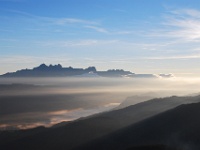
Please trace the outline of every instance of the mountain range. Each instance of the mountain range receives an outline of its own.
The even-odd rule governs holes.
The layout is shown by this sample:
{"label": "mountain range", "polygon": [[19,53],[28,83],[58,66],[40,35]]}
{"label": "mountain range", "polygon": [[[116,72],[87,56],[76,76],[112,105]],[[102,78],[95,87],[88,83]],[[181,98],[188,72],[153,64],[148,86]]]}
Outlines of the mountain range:
{"label": "mountain range", "polygon": [[[199,145],[200,134],[199,133],[200,129],[199,127],[200,123],[198,114],[200,114],[200,96],[192,96],[181,97],[173,96],[171,97],[153,99],[120,109],[102,113],[80,119],[70,122],[64,122],[49,128],[39,127],[34,129],[15,131],[10,132],[6,131],[0,132],[0,148],[9,150],[14,149],[26,150],[24,149],[35,150],[53,150],[57,149],[62,150],[66,149],[70,150],[72,149],[83,150],[81,149],[94,150],[102,149],[109,150],[124,150],[128,149],[141,150],[148,150],[155,149],[164,150],[186,150],[183,146],[198,147]],[[197,103],[195,104],[188,104],[190,103]]]}
{"label": "mountain range", "polygon": [[112,69],[105,71],[97,71],[95,67],[89,67],[85,69],[81,68],[74,68],[70,67],[66,68],[62,67],[60,64],[56,65],[51,65],[47,66],[46,64],[41,64],[41,65],[32,69],[25,69],[19,70],[15,72],[11,72],[0,75],[0,77],[71,77],[69,76],[78,77],[118,77],[137,78],[159,78],[157,77],[168,78],[173,77],[173,75],[171,74],[161,74],[157,75],[151,74],[137,74],[133,73],[130,71],[125,71],[122,69]]}

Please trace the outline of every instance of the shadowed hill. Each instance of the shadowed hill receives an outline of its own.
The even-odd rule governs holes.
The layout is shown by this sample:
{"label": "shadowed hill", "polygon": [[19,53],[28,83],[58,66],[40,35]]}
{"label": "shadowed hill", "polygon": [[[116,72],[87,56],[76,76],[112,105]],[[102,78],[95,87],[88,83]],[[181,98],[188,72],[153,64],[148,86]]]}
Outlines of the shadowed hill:
{"label": "shadowed hill", "polygon": [[[67,148],[68,150],[76,147],[85,143],[89,142],[94,139],[99,138],[108,134],[116,131],[143,120],[165,111],[171,109],[184,103],[200,102],[200,96],[192,97],[178,97],[174,96],[172,97],[157,99],[155,99],[144,102],[122,109],[104,113],[85,118],[80,119],[78,120],[56,128],[52,128],[41,131],[39,133],[26,136],[22,136],[23,132],[11,133],[7,133],[7,143],[1,143],[2,147],[9,149],[18,149],[23,150],[23,149],[52,150],[57,149],[61,150]],[[11,139],[9,142],[9,136],[13,136],[13,134],[17,134],[19,138]],[[3,139],[0,135],[0,140],[4,140]]]}
{"label": "shadowed hill", "polygon": [[117,109],[121,109],[129,106],[137,104],[139,102],[141,102],[156,98],[157,97],[159,96],[154,95],[156,96],[146,95],[134,95],[136,96],[132,96],[125,99],[120,105],[115,108],[117,111]]}
{"label": "shadowed hill", "polygon": [[142,149],[149,150],[152,145],[156,146],[157,145],[162,145],[164,146],[156,149],[162,149],[162,150],[166,149],[168,150],[172,149],[183,150],[193,150],[200,149],[200,117],[199,119],[200,111],[200,103],[195,103],[197,104],[192,104],[182,105],[178,107],[160,114],[137,123],[106,136],[99,139],[93,141],[84,146],[78,149],[84,149],[91,150],[93,149],[98,150],[102,149],[117,150],[131,149],[136,150]]}

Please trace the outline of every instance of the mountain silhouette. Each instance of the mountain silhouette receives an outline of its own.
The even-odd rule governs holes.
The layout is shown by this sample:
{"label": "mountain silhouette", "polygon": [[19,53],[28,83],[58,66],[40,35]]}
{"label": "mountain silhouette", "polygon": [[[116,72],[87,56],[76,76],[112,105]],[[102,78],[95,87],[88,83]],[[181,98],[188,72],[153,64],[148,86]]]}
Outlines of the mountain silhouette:
{"label": "mountain silhouette", "polygon": [[[21,150],[26,149],[33,150],[31,149],[44,150],[52,150],[57,149],[61,150],[67,149],[69,150],[85,144],[86,143],[90,143],[89,148],[87,144],[86,148],[97,149],[96,147],[99,143],[92,140],[104,137],[103,139],[109,139],[110,136],[105,136],[114,133],[120,131],[127,128],[129,126],[133,126],[133,125],[159,114],[170,109],[172,109],[182,104],[189,103],[200,102],[200,96],[192,97],[180,97],[172,96],[174,97],[162,98],[154,99],[121,109],[103,113],[84,118],[81,118],[72,122],[59,124],[57,127],[55,126],[52,128],[46,128],[39,131],[31,132],[31,130],[21,131],[6,132],[0,133],[0,147],[7,149],[19,149]],[[136,144],[140,144],[140,142],[145,140],[141,139],[134,143]],[[136,135],[138,136],[142,133],[147,131],[143,130],[145,131],[141,131]],[[112,147],[107,147],[104,149],[112,149]],[[139,146],[137,145],[131,145],[131,144],[127,146]],[[101,145],[100,141],[100,147],[105,145]],[[130,148],[125,146],[124,148]],[[145,124],[143,128],[145,129]]]}
{"label": "mountain silhouette", "polygon": [[146,150],[152,149],[153,146],[158,147],[154,149],[167,150],[173,149],[180,150],[195,150],[200,149],[200,121],[199,117],[200,111],[200,103],[196,103],[192,104],[185,104],[178,107],[152,117],[122,129],[103,137],[90,142],[84,146],[77,148],[83,150],[88,149],[86,150],[91,150],[95,148],[95,150],[107,149],[112,150],[137,150],[141,149]]}
{"label": "mountain silhouette", "polygon": [[15,71],[17,72],[7,73],[0,76],[3,77],[59,77],[72,76],[79,75],[91,72],[96,72],[96,68],[94,67],[89,67],[85,69],[81,68],[71,68],[73,67],[63,68],[60,64],[56,65],[50,65],[48,66],[44,64],[41,64],[41,65],[32,69],[26,69]]}
{"label": "mountain silhouette", "polygon": [[51,65],[47,66],[46,64],[41,64],[41,65],[32,69],[24,69],[16,71],[17,72],[7,73],[0,76],[3,77],[61,77],[74,76],[78,76],[91,73],[91,72],[103,77],[121,77],[125,75],[132,74],[134,74],[133,73],[129,71],[119,70],[118,69],[114,70],[102,71],[97,71],[95,67],[89,67],[85,69],[81,68],[74,68],[70,67],[66,68],[62,67],[60,64],[56,65]]}
{"label": "mountain silhouette", "polygon": [[69,76],[76,77],[115,77],[120,78],[118,77],[133,78],[168,78],[175,77],[171,74],[162,74],[158,75],[150,74],[137,74],[133,73],[130,71],[126,71],[122,69],[110,69],[106,71],[97,71],[95,67],[93,66],[84,69],[82,68],[76,68],[68,67],[66,68],[61,66],[60,64],[56,65],[51,65],[47,66],[46,64],[41,64],[41,65],[32,69],[25,69],[19,70],[15,72],[11,72],[0,75],[0,77],[71,77]]}

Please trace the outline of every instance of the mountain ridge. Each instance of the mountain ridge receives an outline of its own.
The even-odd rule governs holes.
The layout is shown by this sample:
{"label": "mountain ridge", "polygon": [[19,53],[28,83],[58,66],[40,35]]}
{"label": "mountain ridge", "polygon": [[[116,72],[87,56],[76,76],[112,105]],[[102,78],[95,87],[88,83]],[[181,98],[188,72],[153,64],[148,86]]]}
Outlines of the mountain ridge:
{"label": "mountain ridge", "polygon": [[191,104],[183,104],[177,107],[164,112],[154,116],[146,119],[122,129],[90,142],[85,145],[78,148],[75,150],[85,150],[85,149],[89,150],[94,148],[97,150],[103,149],[116,150],[124,150],[129,149],[138,150],[142,149],[143,150],[150,150],[151,145],[164,145],[164,147],[158,150],[171,150],[172,147],[175,150],[196,150],[200,148],[200,143],[199,145],[200,137],[199,133],[200,131],[200,120],[198,116],[200,112],[200,103],[193,103]]}
{"label": "mountain ridge", "polygon": [[15,72],[11,72],[0,75],[0,77],[62,77],[75,76],[79,76],[84,74],[95,73],[100,76],[105,77],[120,77],[124,75],[135,74],[129,71],[125,71],[121,69],[116,69],[104,71],[97,71],[95,67],[93,66],[83,69],[84,68],[80,68],[66,67],[66,68],[59,64],[55,65],[51,65],[47,66],[46,64],[42,64],[37,67],[35,67],[32,69],[25,69],[19,70]]}
{"label": "mountain ridge", "polygon": [[[200,96],[192,97],[181,97],[173,96],[166,98],[160,98],[154,99],[127,107],[127,108],[112,111],[94,115],[94,116],[84,118],[65,124],[55,128],[46,129],[37,135],[29,136],[26,138],[16,139],[15,141],[11,141],[4,145],[6,147],[10,145],[16,147],[20,149],[24,146],[28,147],[24,149],[30,149],[34,143],[49,143],[48,145],[44,145],[38,144],[36,149],[46,149],[50,150],[59,149],[72,149],[78,146],[91,141],[92,140],[106,135],[116,131],[127,127],[138,122],[168,110],[176,107],[182,104],[200,102]],[[0,136],[0,139],[6,139],[4,138]],[[20,135],[20,131],[16,136]],[[7,135],[9,140],[9,136],[13,135]]]}
{"label": "mountain ridge", "polygon": [[92,66],[89,67],[84,69],[82,68],[74,68],[70,66],[71,67],[63,67],[61,64],[53,65],[52,64],[48,66],[47,65],[43,63],[37,67],[35,67],[32,69],[24,69],[18,70],[15,72],[10,72],[0,75],[0,77],[116,77],[135,78],[170,78],[175,76],[172,74],[157,74],[159,75],[151,74],[137,74],[130,71],[126,71],[122,69],[110,69],[106,71],[97,71],[96,67]]}

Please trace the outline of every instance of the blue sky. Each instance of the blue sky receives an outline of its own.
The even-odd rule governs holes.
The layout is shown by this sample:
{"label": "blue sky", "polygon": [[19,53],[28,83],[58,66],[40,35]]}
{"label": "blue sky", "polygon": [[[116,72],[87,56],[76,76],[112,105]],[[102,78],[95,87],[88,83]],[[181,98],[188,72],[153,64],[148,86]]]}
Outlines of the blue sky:
{"label": "blue sky", "polygon": [[98,70],[117,69],[123,69],[132,71],[138,73],[173,73],[178,76],[198,76],[200,72],[199,66],[200,60],[200,1],[196,0],[107,0],[0,0],[0,73],[10,72],[18,69],[34,67],[42,63],[51,64],[61,64],[65,66],[81,67],[96,66]]}

